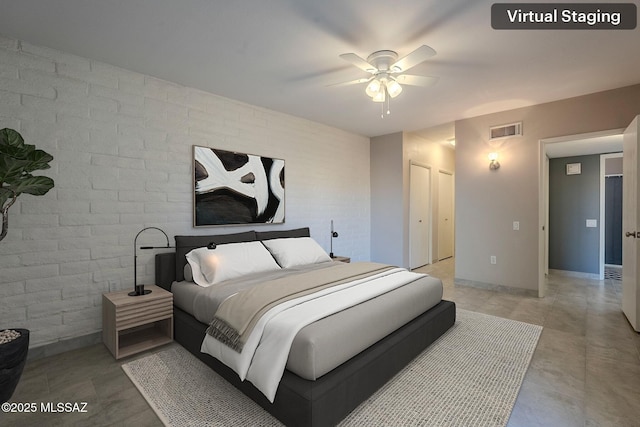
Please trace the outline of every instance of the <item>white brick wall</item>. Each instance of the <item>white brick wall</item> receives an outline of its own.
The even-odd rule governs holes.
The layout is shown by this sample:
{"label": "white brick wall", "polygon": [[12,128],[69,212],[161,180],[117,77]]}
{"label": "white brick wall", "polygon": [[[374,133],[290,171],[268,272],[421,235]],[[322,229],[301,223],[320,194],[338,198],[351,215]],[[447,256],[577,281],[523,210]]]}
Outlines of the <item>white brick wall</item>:
{"label": "white brick wall", "polygon": [[[170,234],[215,234],[236,232],[257,227],[192,228],[192,144],[283,158],[286,162],[286,224],[275,226],[258,226],[262,229],[311,227],[312,235],[328,252],[330,219],[341,236],[334,240],[334,253],[368,261],[370,253],[369,139],[302,119],[267,110],[55,50],[0,37],[0,127],[19,129],[26,141],[53,154],[52,169],[43,172],[55,180],[56,185],[45,197],[22,195],[10,211],[8,236],[0,243],[0,328],[25,327],[32,330],[31,346],[39,346],[100,331],[101,294],[109,290],[130,288],[133,284],[133,237],[144,226],[158,226]],[[153,255],[139,250],[138,283],[153,283]],[[138,243],[162,243],[162,237],[151,232],[142,235]]]}

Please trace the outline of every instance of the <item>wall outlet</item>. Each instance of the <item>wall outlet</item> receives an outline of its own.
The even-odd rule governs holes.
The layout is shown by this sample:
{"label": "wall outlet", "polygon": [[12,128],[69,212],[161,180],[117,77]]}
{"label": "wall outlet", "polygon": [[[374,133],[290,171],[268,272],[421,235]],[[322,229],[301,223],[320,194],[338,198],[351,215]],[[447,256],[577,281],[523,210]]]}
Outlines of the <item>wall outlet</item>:
{"label": "wall outlet", "polygon": [[518,231],[520,229],[520,225],[519,221],[514,221],[513,224],[513,230]]}
{"label": "wall outlet", "polygon": [[112,280],[108,280],[109,291],[112,292],[113,292],[119,289],[120,287],[120,280],[114,279],[110,279]]}
{"label": "wall outlet", "polygon": [[491,256],[490,259],[490,263],[493,265],[497,264],[497,260],[496,256]]}

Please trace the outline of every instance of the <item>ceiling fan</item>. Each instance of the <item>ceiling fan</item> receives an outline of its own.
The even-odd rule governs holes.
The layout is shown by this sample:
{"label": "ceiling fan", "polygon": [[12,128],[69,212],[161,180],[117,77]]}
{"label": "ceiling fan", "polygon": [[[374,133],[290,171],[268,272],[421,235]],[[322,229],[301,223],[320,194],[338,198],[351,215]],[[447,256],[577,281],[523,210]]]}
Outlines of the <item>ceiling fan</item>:
{"label": "ceiling fan", "polygon": [[[368,77],[332,85],[341,86],[364,83],[368,83],[365,92],[375,102],[383,103],[387,100],[387,107],[390,98],[394,98],[402,92],[401,84],[417,86],[431,86],[437,81],[436,77],[406,74],[406,71],[432,57],[436,54],[435,50],[425,44],[400,59],[395,51],[387,50],[376,51],[364,59],[354,53],[341,54],[340,57],[355,66],[372,75]],[[386,114],[390,113],[389,107]]]}

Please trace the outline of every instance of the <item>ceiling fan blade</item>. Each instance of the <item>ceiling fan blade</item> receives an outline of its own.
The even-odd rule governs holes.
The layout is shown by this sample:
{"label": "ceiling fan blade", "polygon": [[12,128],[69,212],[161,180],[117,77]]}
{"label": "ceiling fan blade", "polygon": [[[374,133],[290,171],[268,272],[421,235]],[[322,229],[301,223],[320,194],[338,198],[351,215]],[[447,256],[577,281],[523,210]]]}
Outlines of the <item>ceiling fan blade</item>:
{"label": "ceiling fan blade", "polygon": [[353,53],[346,53],[338,56],[343,59],[355,66],[365,71],[373,74],[377,71],[376,67],[371,64],[359,56]]}
{"label": "ceiling fan blade", "polygon": [[345,82],[338,83],[332,84],[327,85],[327,87],[336,87],[345,86],[363,83],[367,83],[368,82],[374,78],[374,76],[372,76],[368,78],[362,78]]}
{"label": "ceiling fan blade", "polygon": [[393,72],[403,72],[428,59],[436,54],[435,50],[430,47],[426,45],[423,45],[418,48],[404,57],[400,59],[391,65],[390,69]]}
{"label": "ceiling fan blade", "polygon": [[427,76],[409,75],[404,74],[394,77],[397,82],[401,84],[416,86],[421,86],[426,87],[431,86],[437,82],[438,77]]}

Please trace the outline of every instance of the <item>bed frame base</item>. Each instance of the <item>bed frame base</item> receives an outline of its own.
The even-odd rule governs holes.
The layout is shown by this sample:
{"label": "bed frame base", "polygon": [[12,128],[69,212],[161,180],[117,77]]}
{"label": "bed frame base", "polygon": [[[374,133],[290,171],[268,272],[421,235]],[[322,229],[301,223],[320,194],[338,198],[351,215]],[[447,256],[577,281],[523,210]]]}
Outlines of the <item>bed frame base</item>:
{"label": "bed frame base", "polygon": [[199,351],[207,325],[201,323],[178,307],[174,307],[175,340],[241,391],[286,425],[291,426],[333,426],[339,422],[389,380],[454,324],[456,315],[455,303],[443,300],[439,304],[345,363],[315,381],[306,380],[286,370],[279,386],[274,403],[270,403],[263,394],[247,381],[241,382],[235,372],[211,356]]}

